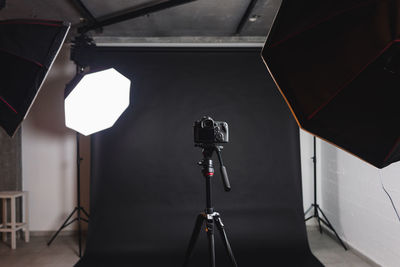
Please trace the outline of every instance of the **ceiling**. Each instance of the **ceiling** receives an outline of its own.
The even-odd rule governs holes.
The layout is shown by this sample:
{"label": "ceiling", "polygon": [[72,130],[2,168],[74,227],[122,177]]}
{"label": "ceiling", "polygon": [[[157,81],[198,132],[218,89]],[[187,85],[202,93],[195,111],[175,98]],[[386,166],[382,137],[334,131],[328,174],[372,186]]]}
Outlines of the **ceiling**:
{"label": "ceiling", "polygon": [[[242,40],[252,40],[256,37],[265,38],[282,0],[198,0],[181,5],[104,27],[96,31],[90,31],[91,36],[102,38],[114,38],[113,42],[123,42],[124,38],[172,38],[207,37],[209,41],[224,38],[234,38]],[[91,18],[78,6],[80,1],[98,21],[111,16],[147,5],[167,1],[165,0],[41,0],[37,1],[27,0],[6,0],[6,7],[0,10],[0,19],[30,18],[49,19],[68,21],[74,26],[71,35],[76,34],[76,29]]]}

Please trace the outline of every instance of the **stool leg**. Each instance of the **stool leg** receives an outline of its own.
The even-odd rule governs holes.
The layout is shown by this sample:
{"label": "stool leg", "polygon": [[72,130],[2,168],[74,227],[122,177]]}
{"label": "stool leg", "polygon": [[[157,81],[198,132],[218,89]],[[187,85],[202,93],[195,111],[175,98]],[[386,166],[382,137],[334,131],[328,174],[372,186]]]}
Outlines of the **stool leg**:
{"label": "stool leg", "polygon": [[29,209],[28,192],[25,192],[24,195],[25,213],[25,232],[25,242],[29,242],[30,238],[29,227]]}
{"label": "stool leg", "polygon": [[[8,199],[4,198],[2,200],[3,207],[2,205],[3,215],[3,221],[2,219],[3,227],[5,227],[6,229],[7,225],[7,200]],[[6,242],[7,240],[7,232],[3,232],[2,234],[2,238],[3,242]]]}
{"label": "stool leg", "polygon": [[15,197],[11,197],[11,247],[12,249],[16,249],[16,201]]}

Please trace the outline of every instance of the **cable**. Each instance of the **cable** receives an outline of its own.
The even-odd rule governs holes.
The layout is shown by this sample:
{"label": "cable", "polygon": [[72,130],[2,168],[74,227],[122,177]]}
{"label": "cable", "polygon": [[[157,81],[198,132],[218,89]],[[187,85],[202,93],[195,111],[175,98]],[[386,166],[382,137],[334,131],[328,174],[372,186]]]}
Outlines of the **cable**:
{"label": "cable", "polygon": [[382,187],[382,188],[387,195],[389,199],[396,214],[399,221],[400,223],[400,216],[396,207],[394,203],[392,198],[386,189],[383,183],[382,178],[381,170],[379,170],[379,174],[380,180]]}

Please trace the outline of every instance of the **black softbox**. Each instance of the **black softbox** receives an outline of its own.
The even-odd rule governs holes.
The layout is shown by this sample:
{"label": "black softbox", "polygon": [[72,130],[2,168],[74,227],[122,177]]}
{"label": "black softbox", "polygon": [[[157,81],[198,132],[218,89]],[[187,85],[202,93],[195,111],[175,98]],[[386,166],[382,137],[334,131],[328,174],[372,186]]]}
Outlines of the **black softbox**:
{"label": "black softbox", "polygon": [[304,1],[283,1],[263,50],[262,55],[270,72],[298,122],[302,128],[344,149],[375,166],[381,168],[400,160],[400,149],[399,142],[400,126],[399,122],[400,112],[398,105],[400,94],[400,0],[306,0]]}
{"label": "black softbox", "polygon": [[26,116],[46,76],[64,41],[70,27],[69,23],[57,21],[39,20],[8,20],[4,21],[0,21],[0,88],[0,124],[10,136],[13,136],[21,123]]}

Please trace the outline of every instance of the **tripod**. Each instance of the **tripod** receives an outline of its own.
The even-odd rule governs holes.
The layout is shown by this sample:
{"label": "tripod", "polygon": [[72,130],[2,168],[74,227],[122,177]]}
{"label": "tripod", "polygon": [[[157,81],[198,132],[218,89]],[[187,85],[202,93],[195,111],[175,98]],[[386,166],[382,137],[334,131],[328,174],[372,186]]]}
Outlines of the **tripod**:
{"label": "tripod", "polygon": [[196,242],[200,233],[202,226],[205,221],[209,250],[209,263],[211,267],[216,267],[215,258],[214,227],[214,222],[220,234],[224,245],[233,266],[238,267],[225,231],[225,228],[219,213],[213,210],[211,198],[211,179],[214,175],[214,171],[212,159],[211,160],[214,150],[219,158],[221,175],[223,180],[225,191],[230,191],[231,188],[227,174],[226,168],[223,164],[221,154],[222,146],[212,145],[195,145],[203,148],[203,159],[198,164],[203,167],[202,169],[202,173],[206,180],[206,207],[205,212],[198,214],[195,225],[186,254],[183,266],[188,266]]}
{"label": "tripod", "polygon": [[[315,135],[313,139],[314,147],[314,156],[312,157],[313,161],[314,169],[314,202],[308,209],[305,213],[304,215],[306,215],[312,210],[314,210],[314,213],[312,215],[305,219],[305,221],[307,221],[315,217],[317,221],[319,226],[319,230],[322,235],[322,231],[321,222],[331,230],[332,230],[335,235],[345,250],[347,250],[347,248],[329,221],[320,207],[317,201],[317,190],[316,169],[316,139]],[[322,214],[323,218],[320,217],[319,212]]]}
{"label": "tripod", "polygon": [[[75,222],[78,222],[78,235],[79,253],[79,257],[81,257],[82,247],[82,238],[81,221],[88,223],[88,219],[83,218],[81,212],[84,213],[89,219],[89,215],[86,211],[81,205],[80,196],[80,166],[82,159],[80,156],[79,143],[79,134],[77,131],[76,135],[77,149],[77,205],[64,222],[58,230],[52,237],[48,243],[47,244],[49,247],[51,244],[61,231],[63,229],[71,224]],[[76,213],[77,213],[77,217],[71,220],[72,216]]]}

